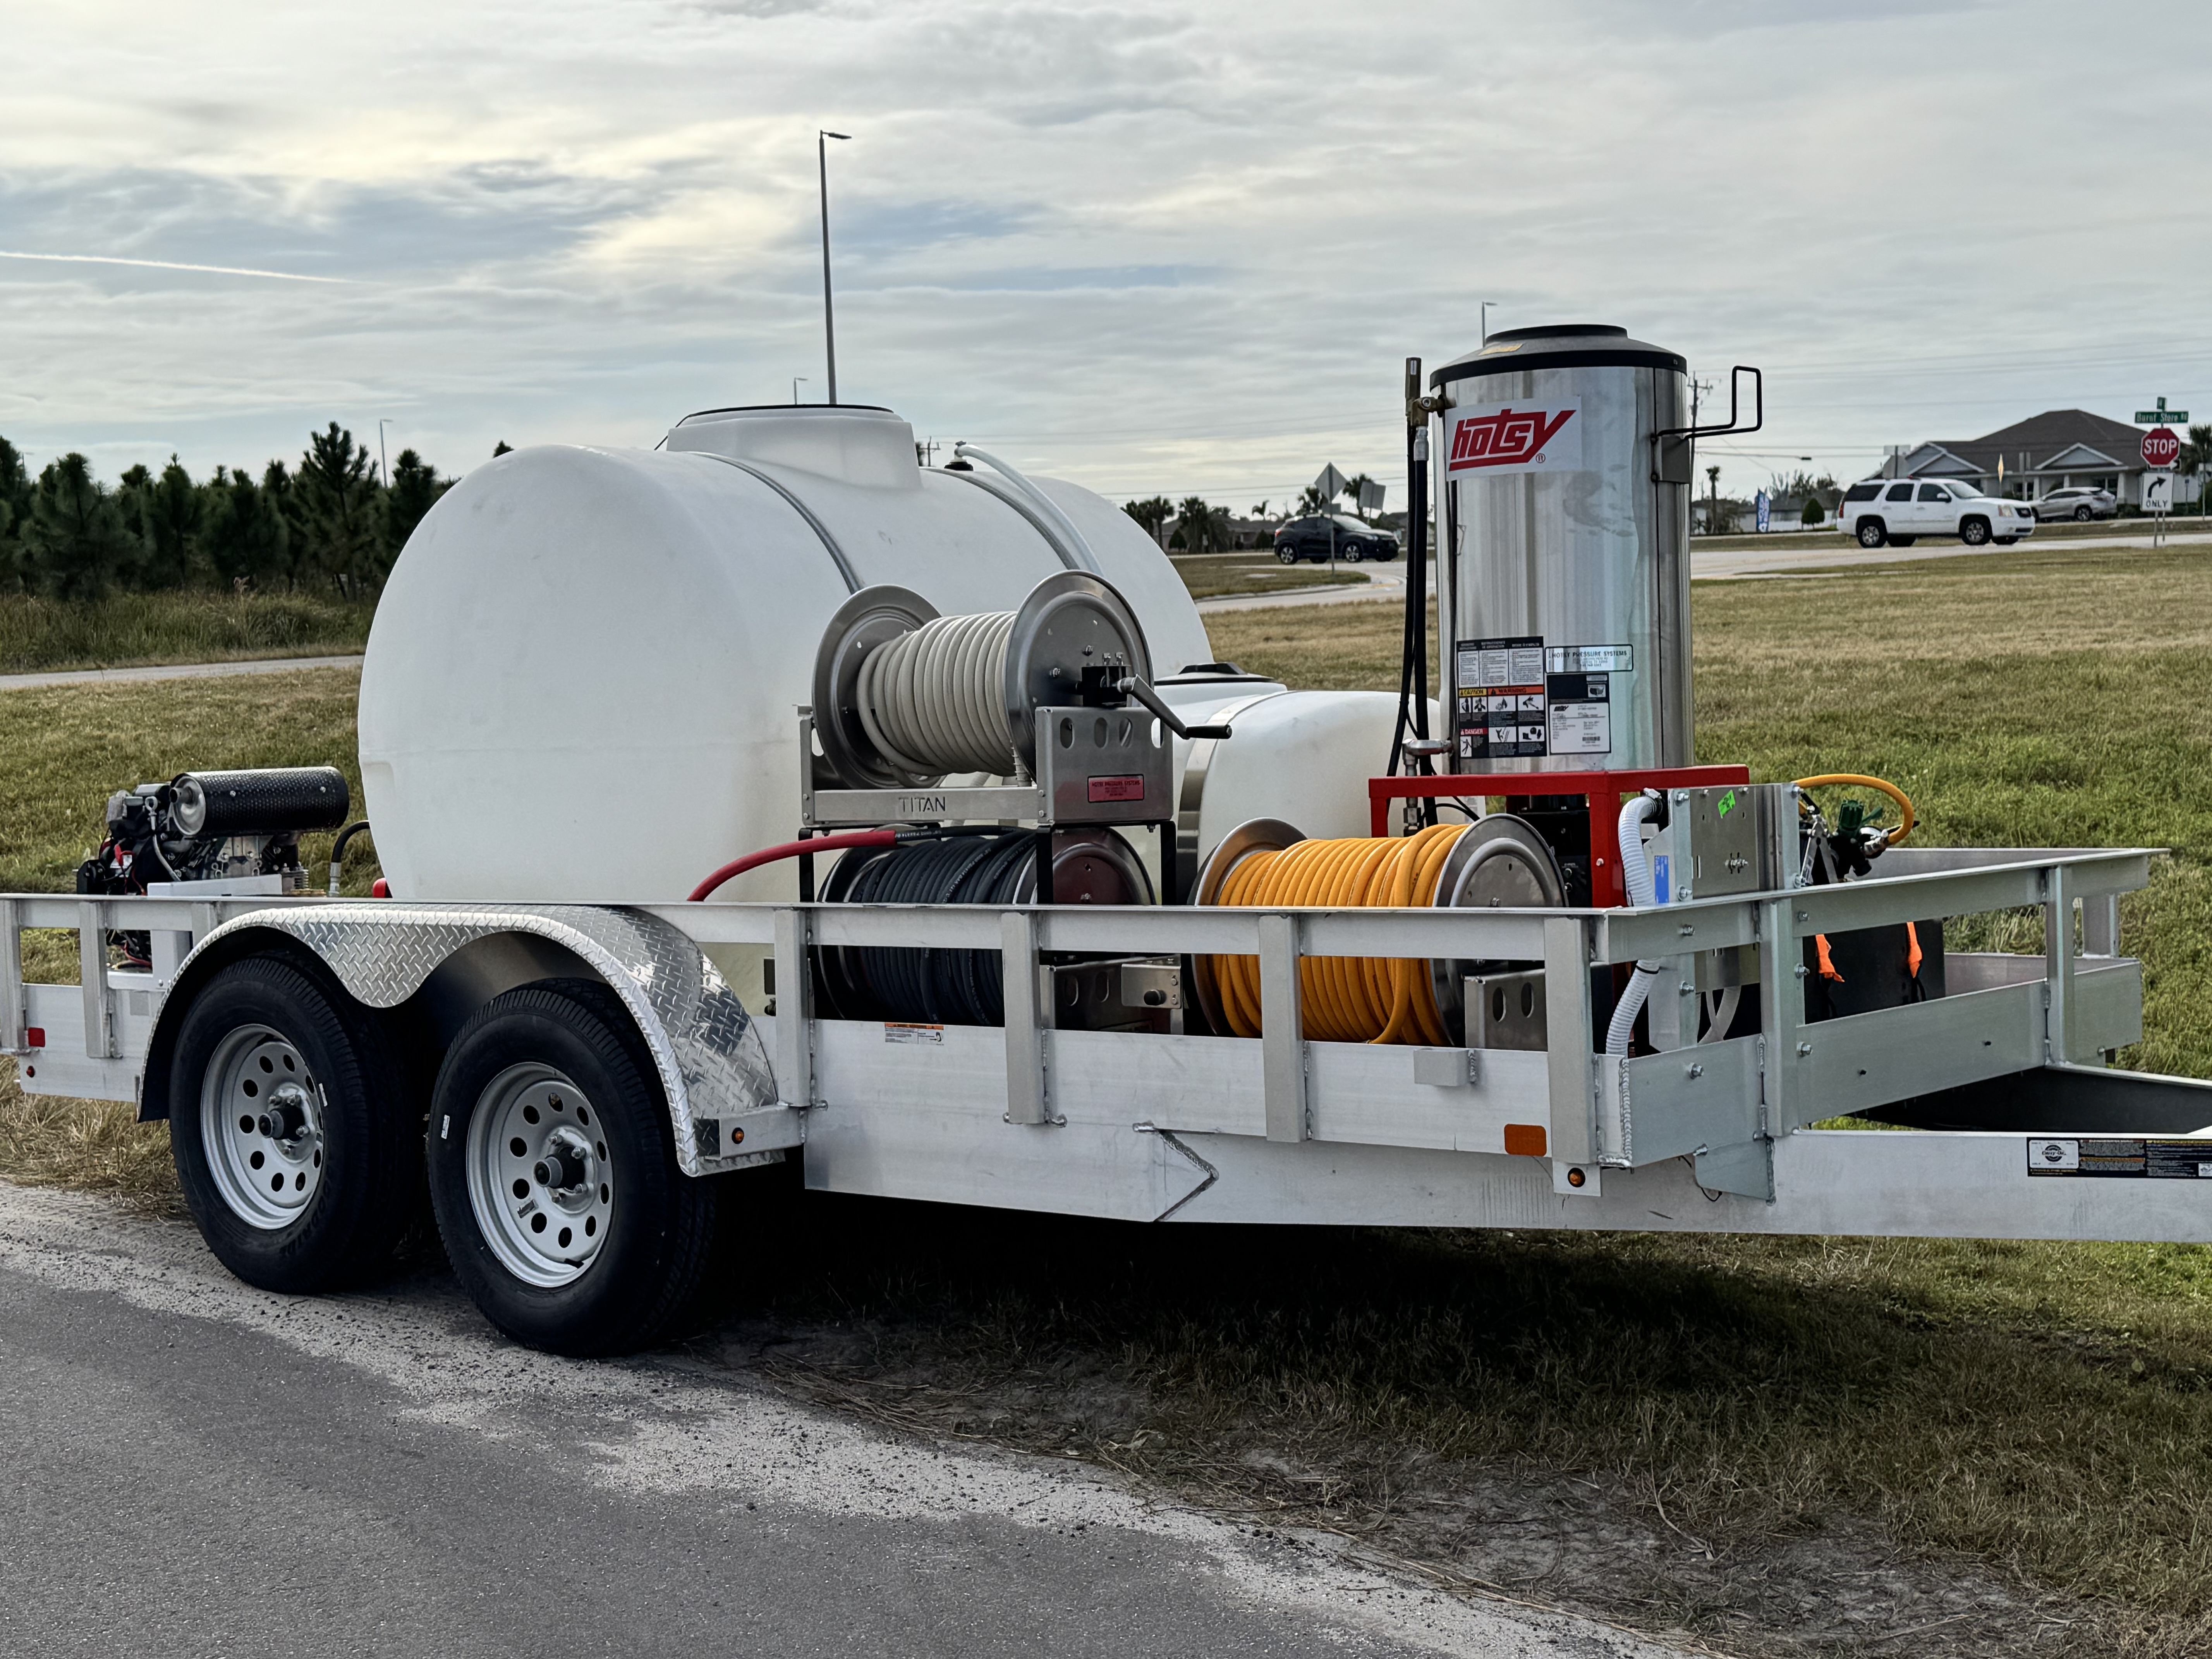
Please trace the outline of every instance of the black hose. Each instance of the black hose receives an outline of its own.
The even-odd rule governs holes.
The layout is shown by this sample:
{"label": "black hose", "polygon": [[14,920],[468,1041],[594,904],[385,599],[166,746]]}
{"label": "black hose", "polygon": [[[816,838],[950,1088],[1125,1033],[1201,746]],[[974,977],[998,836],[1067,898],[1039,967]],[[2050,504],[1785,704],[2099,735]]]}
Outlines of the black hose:
{"label": "black hose", "polygon": [[[823,988],[842,1018],[951,1024],[999,1024],[1004,1018],[1001,955],[992,950],[859,946],[823,951]],[[884,904],[1013,904],[1022,902],[1033,873],[1037,831],[1015,831],[995,835],[965,835],[842,857],[823,888],[823,901]]]}
{"label": "black hose", "polygon": [[329,861],[334,865],[343,864],[345,851],[351,839],[358,834],[370,830],[369,821],[362,820],[352,823],[340,831],[335,840]]}
{"label": "black hose", "polygon": [[[1428,427],[1425,410],[1420,408],[1420,359],[1407,359],[1405,387],[1407,410],[1407,465],[1409,494],[1407,550],[1408,563],[1398,707],[1387,775],[1431,775],[1434,769],[1427,755],[1417,755],[1407,767],[1406,744],[1408,733],[1425,742],[1430,735],[1427,705],[1427,468]],[[1436,823],[1434,802],[1424,799],[1414,808],[1424,824]]]}

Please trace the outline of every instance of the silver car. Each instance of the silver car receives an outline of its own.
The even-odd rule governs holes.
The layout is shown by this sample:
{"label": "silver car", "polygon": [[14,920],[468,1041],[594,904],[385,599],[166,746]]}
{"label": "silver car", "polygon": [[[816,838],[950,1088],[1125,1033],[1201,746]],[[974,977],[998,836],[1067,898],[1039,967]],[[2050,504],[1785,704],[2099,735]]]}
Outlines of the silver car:
{"label": "silver car", "polygon": [[2039,499],[2035,504],[2038,520],[2069,520],[2082,521],[2114,517],[2117,508],[2117,497],[2111,492],[2098,488],[2077,486],[2056,489]]}

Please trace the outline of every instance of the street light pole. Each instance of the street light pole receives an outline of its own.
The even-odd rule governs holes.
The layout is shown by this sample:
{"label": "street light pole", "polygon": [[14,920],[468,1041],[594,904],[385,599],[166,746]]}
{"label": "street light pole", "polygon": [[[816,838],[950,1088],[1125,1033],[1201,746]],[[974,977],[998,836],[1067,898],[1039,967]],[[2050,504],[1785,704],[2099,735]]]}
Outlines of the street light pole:
{"label": "street light pole", "polygon": [[829,139],[848,140],[850,136],[817,129],[817,157],[819,174],[824,300],[825,342],[827,351],[828,404],[834,405],[838,403],[835,349],[830,237],[827,204],[826,143]]}
{"label": "street light pole", "polygon": [[391,486],[391,477],[386,449],[385,428],[390,423],[389,418],[378,421],[380,441],[380,461],[383,474],[383,482],[388,489]]}
{"label": "street light pole", "polygon": [[793,380],[793,404],[795,407],[800,403],[799,386],[806,380],[808,377],[796,376]]}

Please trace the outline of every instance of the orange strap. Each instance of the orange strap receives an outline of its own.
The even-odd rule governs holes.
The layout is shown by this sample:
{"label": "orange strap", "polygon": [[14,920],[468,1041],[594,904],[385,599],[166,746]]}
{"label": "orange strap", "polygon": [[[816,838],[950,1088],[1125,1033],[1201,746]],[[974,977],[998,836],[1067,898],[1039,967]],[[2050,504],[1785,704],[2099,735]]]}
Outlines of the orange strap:
{"label": "orange strap", "polygon": [[1908,933],[1908,952],[1907,958],[1908,977],[1918,980],[1923,958],[1923,953],[1917,936],[1916,925],[1909,921],[1906,925]]}
{"label": "orange strap", "polygon": [[1815,935],[1817,960],[1820,977],[1839,983],[1844,982],[1844,977],[1832,963],[1828,937],[1824,933]]}

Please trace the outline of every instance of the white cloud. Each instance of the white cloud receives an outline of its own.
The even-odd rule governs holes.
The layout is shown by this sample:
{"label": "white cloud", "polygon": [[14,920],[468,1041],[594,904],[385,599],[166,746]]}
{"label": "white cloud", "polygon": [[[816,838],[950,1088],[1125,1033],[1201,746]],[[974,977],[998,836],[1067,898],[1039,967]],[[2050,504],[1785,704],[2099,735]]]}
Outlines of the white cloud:
{"label": "white cloud", "polygon": [[[1613,320],[1686,352],[1704,374],[1751,362],[1768,369],[1769,429],[1727,464],[1745,486],[1810,453],[1840,472],[1869,465],[1886,443],[1973,433],[2040,408],[2078,403],[2125,415],[2144,396],[2212,401],[2212,351],[2191,307],[2209,240],[2143,123],[2204,103],[2209,23],[2181,5],[2109,7],[2094,24],[2053,0],[1940,9],[1890,0],[1574,0],[1561,5],[983,5],[952,0],[613,0],[386,6],[370,21],[323,8],[5,3],[12,94],[0,107],[0,245],[141,265],[0,262],[1,431],[39,454],[82,447],[110,468],[176,451],[197,468],[290,452],[331,416],[367,432],[379,417],[448,469],[479,460],[496,439],[648,442],[689,408],[821,392],[814,129],[854,134],[831,150],[842,392],[900,408],[927,434],[988,438],[1015,459],[1115,490],[1280,497],[1328,460],[1395,476],[1400,360],[1466,350],[1486,298],[1497,327],[1563,319]],[[221,266],[349,278],[340,289],[170,267]]]}

